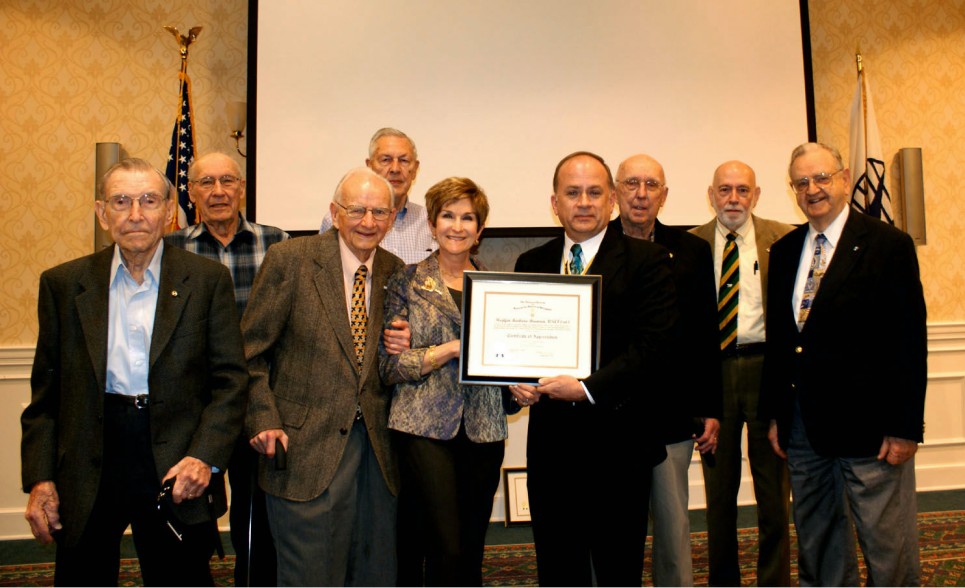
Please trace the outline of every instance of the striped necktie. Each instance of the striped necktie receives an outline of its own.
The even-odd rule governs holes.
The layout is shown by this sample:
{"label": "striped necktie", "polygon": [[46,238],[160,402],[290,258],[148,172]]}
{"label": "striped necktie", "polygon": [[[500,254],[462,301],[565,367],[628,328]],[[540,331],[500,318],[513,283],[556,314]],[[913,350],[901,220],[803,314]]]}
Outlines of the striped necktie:
{"label": "striped necktie", "polygon": [[582,253],[582,249],[580,244],[573,244],[571,248],[571,260],[569,264],[569,273],[575,275],[582,275],[584,267],[583,268]]}
{"label": "striped necktie", "polygon": [[797,322],[799,331],[802,330],[813,304],[813,300],[819,287],[821,281],[826,270],[827,262],[825,245],[827,242],[826,238],[823,234],[819,234],[816,238],[815,247],[808,274],[803,294]]}
{"label": "striped necktie", "polygon": [[718,298],[718,318],[720,334],[720,349],[724,351],[737,347],[737,326],[739,302],[739,253],[734,232],[730,232],[726,237],[727,241],[724,247]]}
{"label": "striped necktie", "polygon": [[367,267],[361,264],[355,273],[351,306],[351,329],[353,337],[354,346],[357,358],[357,370],[361,371],[365,351],[367,320],[367,313],[365,303],[366,294],[365,291],[365,284],[367,272]]}

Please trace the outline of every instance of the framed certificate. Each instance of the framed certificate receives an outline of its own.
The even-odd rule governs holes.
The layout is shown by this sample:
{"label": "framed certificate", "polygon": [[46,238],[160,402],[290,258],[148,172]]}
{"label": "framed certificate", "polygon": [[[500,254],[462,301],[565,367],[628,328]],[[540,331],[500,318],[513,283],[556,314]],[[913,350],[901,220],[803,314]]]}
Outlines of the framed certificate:
{"label": "framed certificate", "polygon": [[601,276],[466,271],[464,275],[462,310],[463,321],[460,360],[460,382],[467,384],[492,384],[535,383],[542,377],[569,375],[579,379],[585,378],[598,368],[600,346]]}

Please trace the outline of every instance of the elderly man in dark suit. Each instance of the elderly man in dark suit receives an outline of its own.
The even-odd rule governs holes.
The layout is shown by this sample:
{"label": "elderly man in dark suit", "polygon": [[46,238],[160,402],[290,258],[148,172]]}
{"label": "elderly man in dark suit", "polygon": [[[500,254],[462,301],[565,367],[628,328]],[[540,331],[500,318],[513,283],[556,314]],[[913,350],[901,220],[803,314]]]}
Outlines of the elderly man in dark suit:
{"label": "elderly man in dark suit", "polygon": [[757,582],[763,586],[786,586],[790,584],[789,485],[786,465],[774,456],[767,439],[768,423],[759,413],[764,349],[770,245],[794,227],[752,214],[761,194],[753,169],[741,161],[729,161],[717,166],[707,196],[717,218],[690,231],[710,243],[714,253],[714,277],[718,290],[719,342],[723,383],[723,407],[715,467],[710,467],[705,461],[703,469],[707,502],[709,582],[713,586],[734,586],[742,584],[738,559],[737,524],[737,501],[742,475],[742,431],[746,422],[748,457],[755,495],[760,542],[757,566]]}
{"label": "elderly man in dark suit", "polygon": [[770,439],[775,453],[787,458],[794,501],[794,517],[799,543],[799,577],[802,585],[842,586],[859,583],[854,533],[855,529],[866,562],[869,585],[914,586],[920,583],[914,456],[923,437],[923,418],[927,371],[926,311],[914,242],[906,233],[849,208],[850,174],[835,148],[811,142],[794,149],[788,171],[792,188],[808,221],[772,246],[762,414],[770,420]]}
{"label": "elderly man in dark suit", "polygon": [[[259,469],[260,486],[267,492],[268,515],[278,555],[278,584],[284,586],[392,585],[396,577],[395,519],[398,471],[387,428],[389,396],[379,379],[377,354],[387,279],[404,264],[401,260],[377,246],[392,224],[394,196],[389,182],[369,169],[350,171],[339,183],[330,207],[335,227],[323,234],[285,241],[270,247],[254,284],[242,324],[251,380],[247,427],[253,448],[263,454]],[[287,464],[281,468],[276,443],[287,451]]]}
{"label": "elderly man in dark suit", "polygon": [[713,256],[707,242],[683,230],[662,224],[657,217],[668,196],[669,190],[662,165],[649,155],[637,154],[620,163],[616,177],[616,198],[620,214],[607,228],[634,238],[652,241],[670,250],[673,279],[675,283],[680,317],[669,367],[648,370],[648,383],[655,385],[661,424],[661,437],[667,452],[667,459],[653,469],[650,499],[650,510],[653,523],[653,581],[656,586],[693,586],[693,577],[689,517],[689,472],[695,445],[702,454],[711,456],[716,449],[722,399],[715,288],[713,281]]}
{"label": "elderly man in dark suit", "polygon": [[[39,335],[31,382],[33,399],[22,415],[22,476],[24,489],[30,492],[26,516],[34,534],[41,542],[57,541],[56,585],[117,585],[120,539],[130,523],[145,585],[212,585],[208,562],[216,542],[216,519],[226,508],[223,472],[243,422],[247,377],[230,276],[222,265],[162,244],[162,235],[174,212],[173,190],[166,178],[146,161],[129,158],[110,168],[101,181],[95,206],[99,223],[113,236],[116,246],[53,268],[41,275],[39,301]],[[162,481],[175,480],[161,499]]]}
{"label": "elderly man in dark suit", "polygon": [[568,375],[540,378],[538,387],[522,384],[510,387],[518,402],[531,406],[527,449],[528,483],[540,585],[589,585],[595,570],[598,585],[637,585],[641,584],[651,469],[666,456],[654,412],[656,390],[649,383],[648,372],[664,368],[678,315],[668,250],[649,242],[629,238],[607,227],[614,202],[614,190],[611,172],[599,155],[580,151],[563,158],[554,173],[551,203],[564,229],[564,235],[519,256],[516,271],[540,273],[598,274],[602,276],[602,336],[599,368],[582,382]]}

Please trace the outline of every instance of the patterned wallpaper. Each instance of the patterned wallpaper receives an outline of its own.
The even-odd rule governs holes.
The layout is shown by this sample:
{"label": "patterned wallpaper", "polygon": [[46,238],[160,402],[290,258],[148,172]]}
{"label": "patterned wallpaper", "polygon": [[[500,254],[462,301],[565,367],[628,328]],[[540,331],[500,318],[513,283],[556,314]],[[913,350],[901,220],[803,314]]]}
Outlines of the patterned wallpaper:
{"label": "patterned wallpaper", "polygon": [[965,248],[960,240],[965,233],[965,172],[961,166],[965,160],[965,0],[922,0],[913,2],[869,0],[809,0],[818,140],[838,146],[847,161],[850,105],[856,85],[855,50],[859,44],[871,87],[886,162],[889,166],[889,188],[893,196],[897,193],[892,159],[901,147],[922,147],[927,238],[927,245],[918,248],[930,323],[965,320],[965,297],[960,295],[965,286]]}
{"label": "patterned wallpaper", "polygon": [[[40,271],[93,250],[94,143],[101,141],[119,141],[127,152],[164,166],[177,104],[178,49],[173,37],[160,27],[171,24],[185,31],[196,24],[204,27],[189,57],[199,152],[234,149],[225,118],[226,102],[246,99],[247,1],[239,0],[1,0],[0,17],[0,225],[0,346],[32,345],[36,338],[36,290]],[[965,0],[921,0],[914,2],[810,0],[818,138],[847,151],[850,101],[855,87],[854,50],[859,42],[871,82],[886,158],[890,160],[900,147],[923,147],[928,245],[919,249],[930,322],[965,321],[965,298],[956,295],[965,285],[965,247],[956,239],[965,233],[965,198],[956,196],[965,184],[965,173],[957,165],[965,159]]]}
{"label": "patterned wallpaper", "polygon": [[191,78],[198,151],[223,150],[234,153],[234,140],[228,137],[226,102],[246,100],[247,66],[247,0],[1,0],[0,9],[0,213],[0,346],[33,345],[37,336],[36,297],[39,275],[46,268],[93,251],[94,150],[96,142],[118,142],[127,154],[145,158],[163,170],[178,105],[179,49],[174,37],[161,27],[172,24],[183,33],[197,24],[204,28],[189,51],[188,73]]}

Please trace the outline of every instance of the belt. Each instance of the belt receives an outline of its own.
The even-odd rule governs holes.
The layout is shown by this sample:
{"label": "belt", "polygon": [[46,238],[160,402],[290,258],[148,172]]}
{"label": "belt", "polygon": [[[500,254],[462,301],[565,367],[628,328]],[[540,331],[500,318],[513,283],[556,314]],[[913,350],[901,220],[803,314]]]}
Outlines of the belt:
{"label": "belt", "polygon": [[763,355],[765,351],[765,343],[761,342],[756,342],[758,343],[739,344],[726,350],[722,351],[722,358],[726,358],[741,357],[755,355]]}
{"label": "belt", "polygon": [[108,401],[140,409],[147,408],[149,401],[149,394],[130,395],[107,392],[105,395],[105,401]]}

